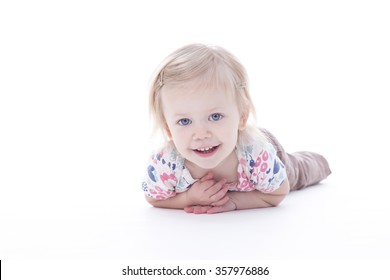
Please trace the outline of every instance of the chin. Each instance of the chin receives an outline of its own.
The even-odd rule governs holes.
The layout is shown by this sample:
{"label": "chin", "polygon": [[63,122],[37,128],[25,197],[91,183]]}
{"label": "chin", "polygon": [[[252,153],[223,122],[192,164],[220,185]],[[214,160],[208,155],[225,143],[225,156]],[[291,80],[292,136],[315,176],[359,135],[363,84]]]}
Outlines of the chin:
{"label": "chin", "polygon": [[193,161],[193,163],[194,163],[198,166],[203,169],[210,170],[216,168],[220,163],[221,162],[215,163],[208,163],[196,161]]}

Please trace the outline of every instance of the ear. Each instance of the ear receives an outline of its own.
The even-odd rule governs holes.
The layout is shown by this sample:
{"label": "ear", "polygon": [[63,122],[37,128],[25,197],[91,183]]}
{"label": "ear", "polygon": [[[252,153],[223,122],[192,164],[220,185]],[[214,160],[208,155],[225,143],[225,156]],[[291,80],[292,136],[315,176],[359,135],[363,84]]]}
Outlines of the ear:
{"label": "ear", "polygon": [[245,130],[247,123],[248,119],[248,115],[247,113],[243,113],[240,119],[239,126],[239,130],[241,131]]}

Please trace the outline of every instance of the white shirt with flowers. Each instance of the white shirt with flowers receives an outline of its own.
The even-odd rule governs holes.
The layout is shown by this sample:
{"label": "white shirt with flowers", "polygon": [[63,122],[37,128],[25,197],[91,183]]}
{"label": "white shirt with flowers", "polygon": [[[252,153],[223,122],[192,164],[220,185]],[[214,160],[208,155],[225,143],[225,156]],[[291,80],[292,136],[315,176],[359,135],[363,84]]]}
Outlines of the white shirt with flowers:
{"label": "white shirt with flowers", "polygon": [[[246,192],[256,190],[266,193],[270,193],[278,189],[283,182],[287,178],[285,167],[277,155],[275,149],[271,143],[267,142],[263,143],[260,140],[259,143],[237,146],[235,150],[238,159],[237,174],[238,181],[230,184],[229,191],[239,191]],[[147,196],[159,200],[164,200],[174,196],[178,193],[187,191],[198,179],[194,179],[184,164],[185,160],[179,153],[172,142],[169,142],[167,146],[158,152],[152,154],[147,169],[147,173],[142,184],[142,189]]]}

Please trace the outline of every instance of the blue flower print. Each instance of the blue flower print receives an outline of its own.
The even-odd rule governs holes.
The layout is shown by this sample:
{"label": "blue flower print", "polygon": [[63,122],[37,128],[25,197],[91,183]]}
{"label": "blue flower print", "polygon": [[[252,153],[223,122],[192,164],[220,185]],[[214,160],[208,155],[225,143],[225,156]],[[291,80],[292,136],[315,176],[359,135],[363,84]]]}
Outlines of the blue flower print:
{"label": "blue flower print", "polygon": [[279,172],[280,168],[280,165],[278,160],[277,162],[276,158],[274,161],[273,174],[277,174]]}
{"label": "blue flower print", "polygon": [[157,182],[155,174],[156,172],[155,173],[155,168],[153,166],[149,165],[147,169],[149,178],[154,182]]}

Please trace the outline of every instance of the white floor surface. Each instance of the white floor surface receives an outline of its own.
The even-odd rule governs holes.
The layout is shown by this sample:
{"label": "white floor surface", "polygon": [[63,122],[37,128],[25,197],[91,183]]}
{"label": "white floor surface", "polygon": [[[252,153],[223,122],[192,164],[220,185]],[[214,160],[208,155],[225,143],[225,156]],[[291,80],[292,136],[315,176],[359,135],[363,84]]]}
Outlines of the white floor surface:
{"label": "white floor surface", "polygon": [[[322,260],[347,259],[351,260],[388,259],[390,248],[390,231],[388,215],[390,208],[386,186],[375,180],[371,185],[357,179],[346,180],[341,174],[346,171],[335,166],[332,175],[322,183],[304,190],[291,193],[279,207],[267,209],[256,209],[212,215],[198,215],[188,214],[180,210],[169,210],[150,207],[137,192],[131,190],[128,183],[122,185],[123,189],[116,192],[97,187],[95,192],[63,194],[68,199],[48,202],[49,196],[34,195],[25,197],[21,194],[15,194],[15,200],[34,200],[29,202],[24,201],[26,207],[22,210],[13,208],[14,214],[2,212],[0,240],[1,253],[4,258],[29,259],[77,259],[81,260],[118,259],[150,260],[155,259],[263,259],[290,260],[303,259]],[[375,196],[365,189],[377,188]],[[82,203],[71,197],[83,195]]]}

